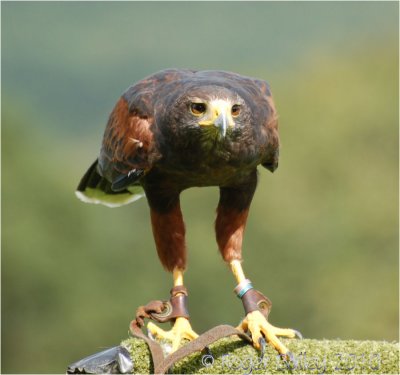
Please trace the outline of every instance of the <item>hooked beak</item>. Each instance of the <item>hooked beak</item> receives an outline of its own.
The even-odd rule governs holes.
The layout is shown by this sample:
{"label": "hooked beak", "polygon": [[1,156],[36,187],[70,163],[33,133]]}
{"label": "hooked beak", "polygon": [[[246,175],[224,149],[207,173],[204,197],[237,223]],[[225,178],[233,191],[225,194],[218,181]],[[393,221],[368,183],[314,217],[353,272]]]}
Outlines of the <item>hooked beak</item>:
{"label": "hooked beak", "polygon": [[227,101],[223,100],[215,100],[210,103],[209,108],[209,113],[207,118],[199,122],[199,125],[204,126],[208,126],[213,125],[218,128],[219,132],[221,136],[225,137],[227,132],[228,127],[232,127],[235,125],[231,114],[231,103]]}
{"label": "hooked beak", "polygon": [[214,122],[214,124],[219,130],[221,135],[224,137],[226,136],[226,133],[228,125],[228,121],[227,116],[225,112],[222,112],[216,119]]}

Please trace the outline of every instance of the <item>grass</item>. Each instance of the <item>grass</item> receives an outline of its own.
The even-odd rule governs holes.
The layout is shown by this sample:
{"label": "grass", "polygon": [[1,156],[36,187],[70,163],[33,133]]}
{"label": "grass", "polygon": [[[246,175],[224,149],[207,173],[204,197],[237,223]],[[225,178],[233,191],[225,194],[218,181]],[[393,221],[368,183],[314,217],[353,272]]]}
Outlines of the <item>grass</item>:
{"label": "grass", "polygon": [[[259,354],[253,347],[236,338],[231,338],[220,340],[210,346],[212,357],[199,353],[193,354],[174,365],[170,372],[175,373],[221,374],[225,373],[236,374],[287,373],[296,374],[300,373],[315,374],[325,373],[330,374],[399,374],[399,344],[380,341],[332,340],[315,340],[311,339],[297,340],[282,340],[289,348],[295,356],[297,363],[286,363],[281,360],[274,349],[267,347],[264,358],[260,359]],[[134,365],[134,373],[151,374],[152,366],[148,348],[144,341],[133,337],[122,342],[130,351]]]}

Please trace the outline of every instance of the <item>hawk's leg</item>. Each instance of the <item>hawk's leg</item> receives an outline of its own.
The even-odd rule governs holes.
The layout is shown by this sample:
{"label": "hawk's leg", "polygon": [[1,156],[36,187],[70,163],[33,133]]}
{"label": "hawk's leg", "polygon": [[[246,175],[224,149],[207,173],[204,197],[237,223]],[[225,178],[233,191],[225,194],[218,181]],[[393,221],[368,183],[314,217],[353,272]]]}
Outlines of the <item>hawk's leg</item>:
{"label": "hawk's leg", "polygon": [[[173,287],[183,286],[183,275],[186,265],[185,228],[180,207],[178,193],[165,195],[157,191],[153,195],[153,191],[146,191],[151,211],[151,217],[153,232],[158,254],[161,262],[166,269],[173,273]],[[199,336],[193,331],[187,316],[179,316],[175,318],[172,329],[168,331],[163,330],[150,321],[147,326],[148,332],[155,338],[172,342],[172,351],[176,350],[183,339],[192,340]],[[176,296],[180,295],[179,291]]]}
{"label": "hawk's leg", "polygon": [[280,354],[287,354],[289,351],[286,347],[278,338],[278,336],[288,337],[292,338],[298,336],[297,331],[290,329],[283,329],[272,326],[267,320],[267,313],[263,314],[261,309],[258,306],[257,302],[263,302],[270,305],[270,301],[260,294],[249,291],[253,287],[246,280],[241,264],[242,254],[242,244],[245,227],[251,202],[255,189],[257,180],[256,171],[249,176],[248,180],[239,185],[232,187],[224,187],[220,188],[220,199],[217,211],[216,228],[216,233],[219,249],[225,261],[229,264],[238,284],[242,286],[238,292],[245,306],[246,315],[238,328],[243,331],[249,331],[252,337],[254,346],[260,350],[260,339],[265,338]]}
{"label": "hawk's leg", "polygon": [[[279,328],[274,326],[268,322],[267,318],[270,306],[270,302],[268,299],[264,300],[265,296],[260,296],[250,297],[246,298],[251,301],[244,304],[247,315],[241,322],[237,328],[244,332],[250,331],[255,348],[260,349],[260,339],[264,338],[281,354],[287,354],[290,350],[277,338],[280,337],[293,338],[297,337],[301,338],[301,334],[295,330],[287,328]],[[239,285],[243,285],[242,290],[246,290],[248,283],[243,272],[240,261],[234,259],[230,264],[231,269]],[[262,307],[258,309],[257,301],[268,304],[265,311]],[[244,299],[246,293],[259,293],[255,291],[248,290],[242,298]]]}
{"label": "hawk's leg", "polygon": [[[151,322],[148,323],[147,328],[148,332],[154,337],[158,339],[165,340],[172,342],[172,351],[177,350],[183,339],[192,340],[198,337],[198,336],[193,330],[189,322],[188,318],[184,317],[177,317],[175,321],[171,330],[166,331]],[[174,283],[174,287],[183,286],[183,271],[176,269],[173,273]]]}

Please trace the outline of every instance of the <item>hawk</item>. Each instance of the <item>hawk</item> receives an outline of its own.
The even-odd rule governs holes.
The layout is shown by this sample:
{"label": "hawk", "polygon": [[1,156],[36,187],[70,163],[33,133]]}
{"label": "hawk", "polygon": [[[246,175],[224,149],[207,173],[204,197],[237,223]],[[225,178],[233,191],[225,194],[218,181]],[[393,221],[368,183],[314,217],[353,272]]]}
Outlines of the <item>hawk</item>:
{"label": "hawk", "polygon": [[[219,186],[220,195],[215,223],[216,239],[223,260],[229,265],[238,284],[234,291],[242,300],[246,315],[239,325],[240,330],[250,333],[255,347],[260,349],[260,339],[264,338],[283,355],[289,352],[278,336],[294,338],[298,334],[296,330],[273,327],[267,320],[270,303],[268,299],[255,289],[245,276],[241,265],[242,255],[242,242],[250,206],[257,184],[257,167],[260,165],[273,172],[278,166],[279,142],[277,114],[269,86],[265,81],[229,72],[168,69],[154,74],[129,87],[119,99],[110,115],[105,131],[99,157],[90,167],[80,182],[75,195],[85,202],[98,203],[111,207],[128,204],[146,195],[149,206],[153,233],[159,258],[165,269],[173,274],[173,285],[176,295],[188,293],[183,286],[183,275],[187,265],[185,238],[185,227],[180,206],[180,193],[190,187]],[[198,336],[191,327],[187,314],[183,313],[175,318],[171,331],[165,331],[150,322],[147,327],[152,336],[172,340],[173,351],[177,349],[182,338],[191,340]]]}

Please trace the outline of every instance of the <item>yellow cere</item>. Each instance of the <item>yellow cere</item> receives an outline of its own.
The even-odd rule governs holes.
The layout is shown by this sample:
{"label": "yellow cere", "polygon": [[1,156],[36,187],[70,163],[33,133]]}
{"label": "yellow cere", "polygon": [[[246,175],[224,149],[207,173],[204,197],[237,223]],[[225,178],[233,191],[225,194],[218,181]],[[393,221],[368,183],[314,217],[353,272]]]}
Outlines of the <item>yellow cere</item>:
{"label": "yellow cere", "polygon": [[225,117],[227,121],[228,126],[233,127],[235,123],[232,117],[231,110],[233,104],[229,100],[217,99],[212,101],[208,104],[206,112],[203,120],[199,121],[199,125],[206,126],[215,125],[216,120],[221,116]]}

